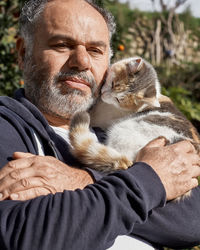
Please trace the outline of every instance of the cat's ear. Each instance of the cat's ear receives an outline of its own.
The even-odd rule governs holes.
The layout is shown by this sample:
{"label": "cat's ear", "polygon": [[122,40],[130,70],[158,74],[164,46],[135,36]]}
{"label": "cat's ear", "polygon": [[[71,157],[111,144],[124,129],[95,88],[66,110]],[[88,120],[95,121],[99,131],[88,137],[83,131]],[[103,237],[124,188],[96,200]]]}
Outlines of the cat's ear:
{"label": "cat's ear", "polygon": [[129,73],[135,73],[140,71],[143,66],[144,62],[142,59],[143,58],[137,58],[133,60],[132,60],[127,63],[127,68]]}

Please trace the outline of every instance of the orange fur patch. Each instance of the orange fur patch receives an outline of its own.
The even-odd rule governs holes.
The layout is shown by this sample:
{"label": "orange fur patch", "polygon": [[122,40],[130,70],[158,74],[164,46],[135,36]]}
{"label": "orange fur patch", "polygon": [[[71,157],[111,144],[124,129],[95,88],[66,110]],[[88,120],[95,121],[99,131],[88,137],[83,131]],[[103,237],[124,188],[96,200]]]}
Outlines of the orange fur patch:
{"label": "orange fur patch", "polygon": [[192,135],[193,139],[196,143],[200,143],[200,137],[197,132],[195,128],[193,126],[192,128],[191,126],[190,131]]}

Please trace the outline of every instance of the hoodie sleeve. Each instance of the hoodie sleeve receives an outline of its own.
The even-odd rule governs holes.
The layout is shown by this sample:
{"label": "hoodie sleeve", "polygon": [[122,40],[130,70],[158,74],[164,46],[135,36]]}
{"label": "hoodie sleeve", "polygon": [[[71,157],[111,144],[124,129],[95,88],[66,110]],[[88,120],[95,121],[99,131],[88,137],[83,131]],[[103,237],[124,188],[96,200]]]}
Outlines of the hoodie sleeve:
{"label": "hoodie sleeve", "polygon": [[[200,215],[200,188],[195,188],[190,197],[179,202],[169,202],[163,208],[165,197],[165,193],[162,185],[159,179],[152,169],[145,164],[139,163],[126,171],[117,172],[98,181],[93,185],[89,186],[83,190],[77,190],[73,192],[67,191],[53,195],[44,196],[24,202],[12,201],[0,201],[0,250],[6,250],[16,249],[25,250],[36,250],[40,249],[44,250],[75,249],[88,250],[93,249],[98,250],[105,249],[111,245],[116,236],[124,234],[134,234],[150,242],[159,244],[163,246],[177,247],[181,248],[199,244],[200,242],[200,225],[199,221]],[[18,120],[15,121],[11,115],[9,119],[4,119],[4,114],[1,114],[0,121],[0,167],[3,167],[10,159],[14,151],[19,151],[35,153],[31,136],[26,130],[18,126]],[[97,178],[97,174],[93,173],[94,178]],[[98,180],[102,177],[98,175]]]}
{"label": "hoodie sleeve", "polygon": [[118,235],[129,234],[134,231],[135,224],[142,224],[146,221],[151,210],[156,207],[165,205],[165,192],[160,180],[153,170],[147,165],[143,163],[138,163],[126,171],[120,171],[104,178],[96,184],[90,185],[83,190],[67,191],[53,195],[43,196],[25,202],[13,201],[0,201],[0,250],[6,249],[35,250],[41,249],[44,250],[55,250],[66,249],[75,250],[79,249],[84,250],[103,250],[109,247]]}
{"label": "hoodie sleeve", "polygon": [[[186,248],[190,248],[196,246],[200,244],[200,225],[199,221],[200,215],[200,186],[192,190],[191,195],[185,198],[181,199],[177,201],[173,201],[167,202],[165,206],[154,209],[152,211],[147,219],[144,223],[136,223],[133,230],[132,235],[141,238],[150,243],[154,245],[162,247],[177,248],[181,249]],[[94,179],[98,180],[102,177],[100,173],[94,170],[90,169],[89,172],[93,175]]]}
{"label": "hoodie sleeve", "polygon": [[[53,195],[43,196],[25,202],[8,200],[4,201],[0,201],[0,250],[61,250],[66,249],[75,250],[79,249],[84,250],[103,250],[109,247],[117,236],[124,234],[128,235],[132,232],[136,223],[144,223],[147,219],[151,210],[156,207],[165,205],[165,190],[159,178],[151,167],[143,163],[138,163],[126,171],[120,171],[106,177],[94,184],[89,186],[83,190],[67,191]],[[29,123],[24,124],[24,119],[4,107],[0,107],[0,167],[2,167],[11,159],[13,152],[18,151],[35,153],[35,149],[29,127]],[[23,108],[16,105],[15,110]]]}
{"label": "hoodie sleeve", "polygon": [[172,201],[168,202],[164,208],[157,208],[153,210],[147,221],[143,224],[136,224],[133,231],[135,235],[141,237],[147,241],[156,243],[160,245],[175,249],[176,248],[190,248],[196,246],[200,244],[200,225],[199,221],[200,215],[200,186],[196,187],[198,188],[193,189],[191,195],[178,201]]}

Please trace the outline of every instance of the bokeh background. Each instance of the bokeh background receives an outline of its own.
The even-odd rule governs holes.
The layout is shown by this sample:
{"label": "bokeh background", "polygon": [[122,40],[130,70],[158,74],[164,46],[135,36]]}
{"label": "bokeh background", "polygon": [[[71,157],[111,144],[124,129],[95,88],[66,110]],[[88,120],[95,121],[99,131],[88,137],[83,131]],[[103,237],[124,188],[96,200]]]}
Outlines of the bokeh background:
{"label": "bokeh background", "polygon": [[[192,122],[200,131],[200,17],[200,0],[194,0],[117,0],[97,0],[101,6],[108,8],[114,14],[117,24],[117,32],[113,39],[113,44],[114,54],[113,61],[123,58],[138,55],[144,57],[154,65],[158,73],[162,88],[163,94],[170,96],[176,105]],[[23,80],[17,64],[17,57],[15,47],[15,43],[18,36],[18,20],[21,8],[23,4],[24,0],[0,0],[0,95],[7,95],[12,96],[15,89],[23,86]]]}
{"label": "bokeh background", "polygon": [[[138,55],[143,57],[152,63],[156,69],[162,86],[162,92],[173,100],[175,104],[191,121],[200,132],[200,0],[132,0],[128,1],[124,0],[96,0],[100,5],[109,9],[115,17],[117,24],[117,32],[113,38],[113,46],[114,54],[112,61],[127,57]],[[24,82],[20,71],[17,64],[17,57],[15,47],[16,40],[18,36],[18,20],[21,8],[23,4],[24,0],[0,0],[0,95],[5,95],[12,96],[15,89],[23,86]],[[197,245],[194,249],[200,249]]]}

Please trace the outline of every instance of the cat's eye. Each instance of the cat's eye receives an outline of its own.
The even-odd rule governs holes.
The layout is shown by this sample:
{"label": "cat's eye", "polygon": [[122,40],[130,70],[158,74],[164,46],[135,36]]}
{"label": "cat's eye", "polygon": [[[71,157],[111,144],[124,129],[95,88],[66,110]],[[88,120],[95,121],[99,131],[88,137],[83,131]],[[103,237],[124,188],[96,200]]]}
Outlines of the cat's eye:
{"label": "cat's eye", "polygon": [[112,88],[114,88],[114,82],[112,80]]}

